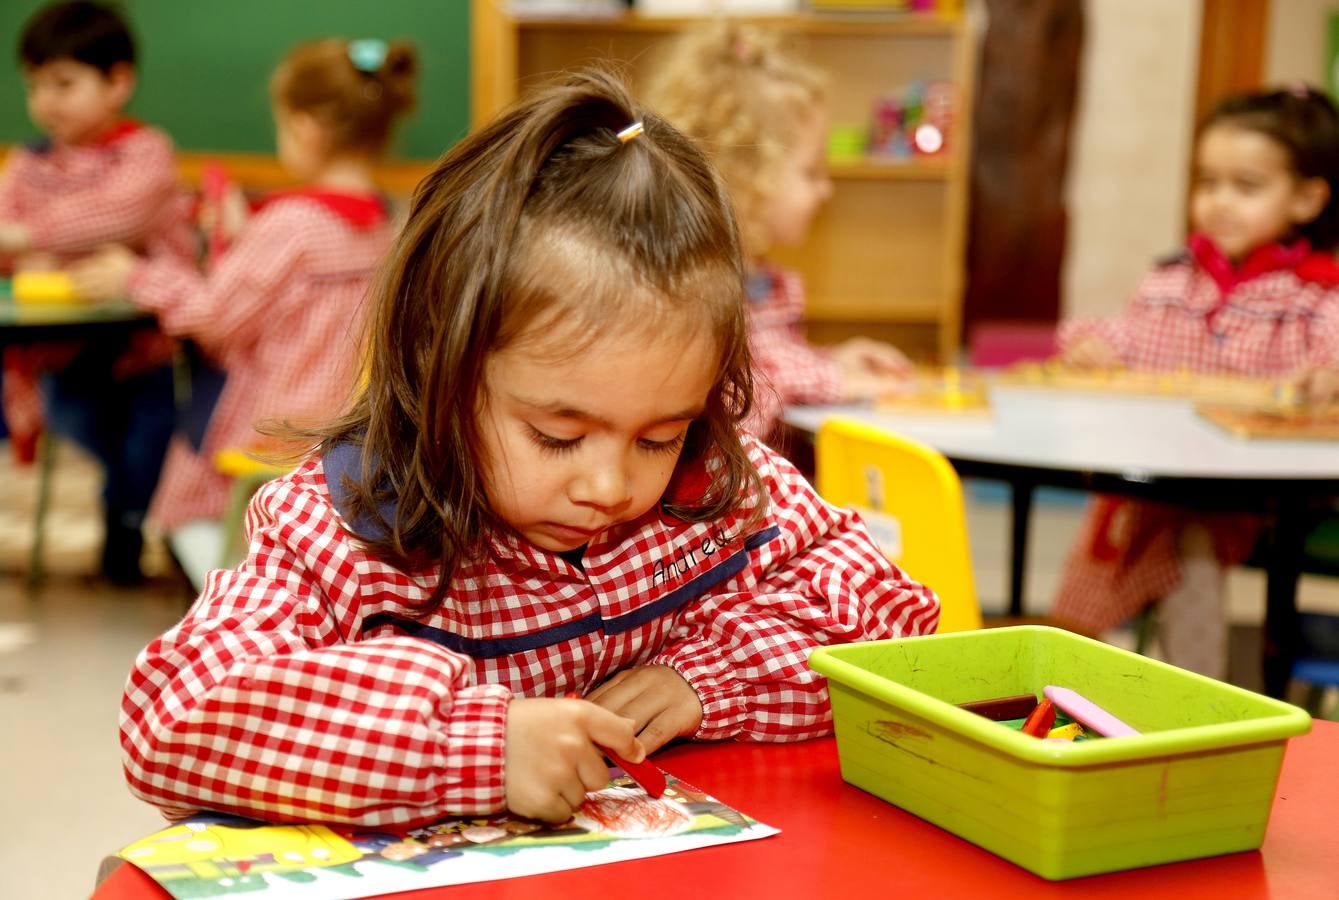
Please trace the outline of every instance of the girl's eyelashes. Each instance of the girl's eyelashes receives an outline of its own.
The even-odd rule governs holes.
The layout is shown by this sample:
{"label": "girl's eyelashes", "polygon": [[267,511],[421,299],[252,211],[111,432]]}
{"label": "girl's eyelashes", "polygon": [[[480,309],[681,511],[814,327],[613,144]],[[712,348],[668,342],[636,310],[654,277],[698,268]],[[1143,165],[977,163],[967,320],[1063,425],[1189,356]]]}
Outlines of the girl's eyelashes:
{"label": "girl's eyelashes", "polygon": [[527,435],[531,441],[544,451],[556,454],[561,454],[573,451],[581,443],[582,437],[566,439],[553,436],[542,432],[530,425],[526,425]]}
{"label": "girl's eyelashes", "polygon": [[650,452],[670,454],[677,453],[682,447],[686,437],[686,429],[670,440],[662,441],[657,441],[646,439],[639,439],[638,444]]}
{"label": "girl's eyelashes", "polygon": [[[543,451],[558,455],[574,451],[584,439],[583,437],[561,438],[543,432],[528,423],[526,427],[527,437]],[[680,450],[686,438],[686,430],[668,440],[660,441],[644,438],[638,439],[637,443],[644,450],[654,453],[674,454]]]}

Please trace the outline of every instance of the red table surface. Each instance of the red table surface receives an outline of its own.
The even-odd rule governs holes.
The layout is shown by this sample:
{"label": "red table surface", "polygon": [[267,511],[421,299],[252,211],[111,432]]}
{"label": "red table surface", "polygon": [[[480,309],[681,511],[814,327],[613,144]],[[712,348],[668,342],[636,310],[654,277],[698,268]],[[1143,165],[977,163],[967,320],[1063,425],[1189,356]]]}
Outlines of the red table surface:
{"label": "red table surface", "polygon": [[[1262,850],[1051,883],[840,780],[835,741],[826,739],[787,745],[720,744],[678,746],[655,755],[655,763],[761,821],[782,829],[781,835],[749,842],[543,875],[385,895],[397,899],[504,900],[562,896],[635,897],[639,900],[682,900],[686,896],[795,898],[919,896],[967,896],[997,898],[1149,897],[1202,898],[1339,898],[1339,723],[1316,721],[1310,734],[1290,740]],[[169,896],[142,872],[129,864],[120,866],[95,892],[94,900],[162,899]]]}

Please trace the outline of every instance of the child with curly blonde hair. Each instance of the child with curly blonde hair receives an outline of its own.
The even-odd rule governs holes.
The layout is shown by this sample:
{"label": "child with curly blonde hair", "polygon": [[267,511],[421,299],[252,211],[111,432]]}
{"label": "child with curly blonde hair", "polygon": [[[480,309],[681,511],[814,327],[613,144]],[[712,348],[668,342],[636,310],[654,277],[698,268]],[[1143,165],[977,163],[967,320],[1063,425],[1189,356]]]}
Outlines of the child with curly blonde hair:
{"label": "child with curly blonde hair", "polygon": [[648,87],[647,102],[703,146],[727,184],[739,223],[749,277],[747,290],[751,348],[759,387],[756,411],[749,425],[764,438],[772,430],[784,405],[865,400],[897,389],[911,366],[893,346],[866,338],[854,338],[832,348],[818,348],[806,342],[799,327],[805,306],[800,274],[775,265],[766,258],[773,248],[803,243],[814,215],[833,190],[826,168],[826,80],[822,73],[787,52],[776,34],[756,27],[727,22],[683,34],[670,48]]}

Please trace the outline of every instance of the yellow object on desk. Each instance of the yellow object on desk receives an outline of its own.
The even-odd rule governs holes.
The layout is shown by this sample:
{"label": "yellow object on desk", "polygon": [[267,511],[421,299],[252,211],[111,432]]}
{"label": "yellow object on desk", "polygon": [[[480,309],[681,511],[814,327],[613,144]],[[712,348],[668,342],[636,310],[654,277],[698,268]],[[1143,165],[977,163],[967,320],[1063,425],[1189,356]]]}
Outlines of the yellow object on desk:
{"label": "yellow object on desk", "polygon": [[978,372],[961,370],[954,366],[941,369],[921,369],[907,381],[904,390],[878,397],[873,404],[879,412],[967,414],[989,414],[991,409],[986,383]]}
{"label": "yellow object on desk", "polygon": [[1220,404],[1199,403],[1195,408],[1198,415],[1235,437],[1249,439],[1318,440],[1339,441],[1339,406],[1333,405],[1315,408],[1293,405],[1262,406],[1253,408]]}
{"label": "yellow object on desk", "polygon": [[1012,366],[997,378],[1001,384],[1052,389],[1133,395],[1183,397],[1200,402],[1247,406],[1267,406],[1290,401],[1290,388],[1274,379],[1199,373],[1186,368],[1169,371],[1158,371],[1117,368],[1106,369],[1070,366],[1056,360],[1022,362]]}
{"label": "yellow object on desk", "polygon": [[12,279],[11,290],[14,301],[19,304],[70,304],[79,302],[74,290],[73,282],[69,274],[61,271],[23,271],[15,274]]}

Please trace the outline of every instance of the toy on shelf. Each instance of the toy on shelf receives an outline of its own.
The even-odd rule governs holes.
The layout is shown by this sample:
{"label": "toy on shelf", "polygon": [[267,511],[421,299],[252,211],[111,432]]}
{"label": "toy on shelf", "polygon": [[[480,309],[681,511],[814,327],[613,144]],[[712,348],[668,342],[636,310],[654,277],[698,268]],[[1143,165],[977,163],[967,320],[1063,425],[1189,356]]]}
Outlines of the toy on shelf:
{"label": "toy on shelf", "polygon": [[956,93],[953,84],[945,80],[916,81],[902,91],[884,95],[874,102],[868,150],[872,158],[880,159],[903,160],[915,157],[935,157],[945,155],[950,148],[956,105]]}

